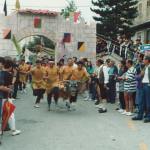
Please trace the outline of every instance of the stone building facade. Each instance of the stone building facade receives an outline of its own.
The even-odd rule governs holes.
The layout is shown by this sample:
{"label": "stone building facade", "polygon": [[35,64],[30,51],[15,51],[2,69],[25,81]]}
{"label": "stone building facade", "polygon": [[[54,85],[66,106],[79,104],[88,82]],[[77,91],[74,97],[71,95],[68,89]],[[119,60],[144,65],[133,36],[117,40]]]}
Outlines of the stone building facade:
{"label": "stone building facade", "polygon": [[[88,25],[83,21],[77,24],[70,20],[68,21],[63,18],[59,13],[55,13],[55,15],[50,14],[48,15],[41,14],[41,12],[37,10],[35,14],[35,12],[30,10],[31,11],[25,11],[15,12],[10,15],[6,17],[4,15],[0,15],[0,55],[3,56],[14,56],[14,58],[17,54],[14,46],[12,41],[7,39],[3,39],[3,30],[7,29],[11,29],[11,35],[15,36],[17,41],[20,41],[27,37],[29,37],[35,35],[42,35],[48,38],[54,42],[56,46],[55,48],[55,52],[56,58],[57,60],[64,56],[69,57],[75,56],[79,58],[80,57],[87,57],[93,61],[95,60],[96,56],[96,25],[94,24]],[[66,43],[62,46],[62,41],[64,34],[65,33],[70,33],[71,35],[71,41],[70,43]],[[40,17],[42,21],[41,26],[41,28],[35,28],[34,25],[33,21],[35,17]],[[84,42],[85,44],[85,50],[83,51],[79,51],[78,48],[78,42]]]}
{"label": "stone building facade", "polygon": [[138,7],[138,16],[134,21],[134,27],[133,27],[136,31],[136,33],[134,37],[133,36],[133,40],[136,40],[137,38],[141,38],[142,43],[150,43],[150,0],[139,0],[137,7]]}

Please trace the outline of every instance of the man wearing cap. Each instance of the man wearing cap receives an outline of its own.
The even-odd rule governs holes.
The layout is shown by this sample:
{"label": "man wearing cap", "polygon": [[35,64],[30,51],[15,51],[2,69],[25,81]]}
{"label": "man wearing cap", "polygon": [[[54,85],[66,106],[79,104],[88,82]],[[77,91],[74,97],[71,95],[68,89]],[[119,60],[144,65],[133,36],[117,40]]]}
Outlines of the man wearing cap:
{"label": "man wearing cap", "polygon": [[48,109],[50,112],[50,108],[52,97],[53,96],[54,96],[55,104],[56,108],[57,106],[59,95],[59,71],[58,67],[55,66],[55,63],[53,59],[52,59],[50,60],[49,61],[49,65],[46,70],[46,78],[45,76],[46,82],[46,87],[47,95]]}
{"label": "man wearing cap", "polygon": [[44,71],[41,65],[41,63],[38,59],[36,62],[36,66],[31,70],[32,79],[33,95],[38,97],[36,99],[35,106],[33,107],[38,108],[39,108],[39,105],[40,101],[43,97],[43,95],[45,91],[44,76]]}

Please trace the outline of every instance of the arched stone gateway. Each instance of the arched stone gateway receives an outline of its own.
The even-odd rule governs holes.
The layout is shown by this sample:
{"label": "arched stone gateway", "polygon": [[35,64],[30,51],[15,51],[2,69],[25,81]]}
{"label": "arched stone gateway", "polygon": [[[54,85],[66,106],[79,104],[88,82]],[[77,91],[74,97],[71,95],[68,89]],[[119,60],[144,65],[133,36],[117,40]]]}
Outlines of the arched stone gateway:
{"label": "arched stone gateway", "polygon": [[[55,43],[56,47],[55,48],[55,53],[56,57],[55,57],[57,60],[64,56],[69,57],[75,56],[78,57],[87,57],[94,61],[95,60],[96,52],[96,26],[95,24],[91,25],[87,25],[84,21],[82,21],[78,24],[74,24],[74,22],[70,20],[70,21],[65,20],[58,12],[57,12],[37,10],[26,9],[28,10],[21,10],[17,12],[12,13],[10,16],[6,17],[2,15],[0,17],[0,30],[1,32],[0,37],[1,35],[0,42],[0,55],[5,56],[7,55],[12,56],[16,56],[17,54],[15,48],[11,39],[5,39],[6,37],[6,32],[10,31],[11,32],[11,36],[12,38],[13,34],[18,42],[27,37],[29,37],[35,35],[41,35],[46,37]],[[65,42],[64,39],[64,35],[68,33],[70,37],[69,41]]]}

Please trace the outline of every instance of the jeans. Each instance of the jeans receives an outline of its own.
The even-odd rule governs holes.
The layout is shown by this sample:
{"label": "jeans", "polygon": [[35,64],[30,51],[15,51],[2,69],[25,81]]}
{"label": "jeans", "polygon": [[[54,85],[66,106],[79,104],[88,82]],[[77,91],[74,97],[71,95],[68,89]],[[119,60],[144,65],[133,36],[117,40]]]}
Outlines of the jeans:
{"label": "jeans", "polygon": [[111,103],[115,103],[116,93],[116,82],[115,81],[111,81],[108,83],[108,87],[109,89],[107,91],[107,101]]}
{"label": "jeans", "polygon": [[49,106],[51,105],[52,96],[54,95],[55,104],[57,104],[59,96],[59,88],[57,87],[53,87],[49,93],[48,93],[47,97],[47,101]]}
{"label": "jeans", "polygon": [[150,85],[149,85],[145,83],[144,84],[142,91],[143,91],[143,92],[141,96],[142,96],[140,100],[139,102],[138,100],[139,110],[138,117],[144,118],[143,117],[143,115],[146,109],[146,118],[150,119]]}
{"label": "jeans", "polygon": [[0,101],[0,123],[1,123],[2,111],[2,102],[3,102],[1,98]]}
{"label": "jeans", "polygon": [[135,105],[138,107],[139,110],[139,104],[140,106],[143,100],[143,87],[139,87],[141,88],[137,88],[136,93]]}
{"label": "jeans", "polygon": [[17,93],[19,84],[20,83],[16,82],[14,84],[14,89],[12,97],[15,99],[17,97]]}
{"label": "jeans", "polygon": [[88,88],[90,88],[91,98],[92,100],[96,100],[97,95],[96,88],[96,84],[98,83],[92,82],[94,83],[90,83],[90,87]]}
{"label": "jeans", "polygon": [[120,106],[121,109],[125,109],[125,105],[124,92],[119,92],[119,96]]}

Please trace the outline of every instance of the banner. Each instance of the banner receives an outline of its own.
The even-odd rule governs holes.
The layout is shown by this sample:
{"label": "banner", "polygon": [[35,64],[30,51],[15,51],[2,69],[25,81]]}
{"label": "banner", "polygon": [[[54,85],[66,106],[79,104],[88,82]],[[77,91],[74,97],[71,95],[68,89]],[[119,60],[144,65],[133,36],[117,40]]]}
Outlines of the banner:
{"label": "banner", "polygon": [[86,50],[85,43],[86,42],[78,42],[78,50],[81,51],[85,51]]}
{"label": "banner", "polygon": [[20,9],[20,4],[19,0],[16,0],[16,7],[15,5],[17,11],[18,10]]}
{"label": "banner", "polygon": [[140,46],[140,51],[145,52],[146,51],[150,51],[150,44],[144,44]]}
{"label": "banner", "polygon": [[70,43],[71,41],[71,33],[64,33],[64,35],[63,42],[66,43]]}
{"label": "banner", "polygon": [[39,17],[35,17],[34,20],[34,28],[41,28],[41,18]]}
{"label": "banner", "polygon": [[6,17],[7,15],[7,4],[6,0],[5,1],[3,10],[5,14]]}
{"label": "banner", "polygon": [[80,12],[74,12],[74,21],[76,24],[78,20],[80,15]]}

